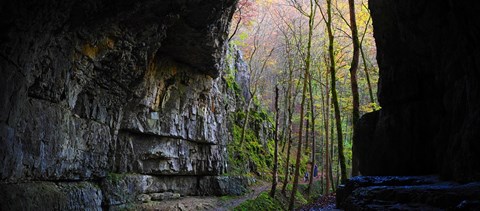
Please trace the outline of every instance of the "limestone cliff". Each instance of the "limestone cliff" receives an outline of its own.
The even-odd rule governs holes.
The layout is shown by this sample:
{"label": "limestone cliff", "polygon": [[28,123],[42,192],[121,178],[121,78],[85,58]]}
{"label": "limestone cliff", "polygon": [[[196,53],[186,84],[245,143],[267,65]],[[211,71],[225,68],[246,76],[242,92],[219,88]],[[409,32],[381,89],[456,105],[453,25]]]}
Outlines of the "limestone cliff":
{"label": "limestone cliff", "polygon": [[[232,181],[219,177],[226,169],[226,142],[230,136],[227,126],[225,94],[225,83],[221,76],[226,45],[227,29],[236,4],[235,0],[194,1],[172,0],[158,0],[136,1],[131,0],[35,1],[20,0],[0,3],[0,147],[0,193],[1,209],[98,209],[126,203],[141,194],[176,193],[184,195],[227,194],[222,188]],[[20,205],[18,198],[24,199]]]}

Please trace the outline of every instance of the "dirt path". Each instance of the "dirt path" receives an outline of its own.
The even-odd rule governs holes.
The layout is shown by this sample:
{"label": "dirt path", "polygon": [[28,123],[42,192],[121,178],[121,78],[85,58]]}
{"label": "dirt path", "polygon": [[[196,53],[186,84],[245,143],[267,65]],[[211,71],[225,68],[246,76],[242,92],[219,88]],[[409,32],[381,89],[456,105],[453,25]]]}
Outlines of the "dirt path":
{"label": "dirt path", "polygon": [[296,210],[299,211],[323,211],[340,210],[335,208],[336,207],[335,202],[335,193],[333,193],[329,195],[325,195],[319,198],[318,199],[318,200],[310,204],[304,206]]}
{"label": "dirt path", "polygon": [[253,199],[257,197],[261,192],[269,190],[270,184],[266,182],[262,181],[258,181],[254,186],[249,187],[249,192],[241,196],[225,197],[203,197],[191,196],[180,198],[180,199],[164,201],[146,203],[139,206],[134,209],[137,210],[155,210],[181,211],[192,210],[197,210],[220,211],[231,210],[235,207],[239,205],[243,202],[249,199]]}
{"label": "dirt path", "polygon": [[[300,177],[302,178],[299,178],[299,184],[307,184],[309,183],[309,179],[305,181],[304,182],[304,177]],[[318,176],[313,178],[313,182],[317,181],[323,178],[320,177],[322,176]]]}
{"label": "dirt path", "polygon": [[[241,196],[230,196],[218,197],[208,196],[204,197],[198,196],[189,196],[174,200],[146,203],[139,206],[141,207],[136,207],[135,210],[157,210],[180,211],[193,210],[216,211],[220,211],[233,210],[233,208],[238,206],[242,203],[249,199],[253,199],[259,196],[264,191],[268,191],[271,187],[271,183],[264,181],[258,181],[255,185],[249,187],[249,192]],[[299,210],[334,210],[334,198],[330,197],[320,198],[317,202],[304,206]],[[300,178],[299,183],[302,184],[308,184],[309,180],[303,182],[303,178]],[[313,180],[315,181],[320,180],[320,176]],[[281,183],[279,183],[277,187],[281,187]]]}
{"label": "dirt path", "polygon": [[258,181],[260,183],[250,188],[250,192],[242,196],[240,196],[233,198],[229,200],[219,200],[216,207],[210,210],[221,211],[230,210],[239,205],[245,201],[249,199],[253,199],[259,196],[263,191],[268,191],[271,187],[271,185],[266,182],[262,181]]}

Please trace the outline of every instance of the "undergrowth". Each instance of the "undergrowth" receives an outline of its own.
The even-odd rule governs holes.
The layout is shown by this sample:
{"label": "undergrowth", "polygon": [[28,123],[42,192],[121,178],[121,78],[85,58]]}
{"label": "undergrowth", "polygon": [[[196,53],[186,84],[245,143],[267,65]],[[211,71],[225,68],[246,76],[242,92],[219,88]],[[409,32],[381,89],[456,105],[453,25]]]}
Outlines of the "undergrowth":
{"label": "undergrowth", "polygon": [[254,199],[250,199],[244,202],[234,209],[236,211],[241,211],[260,210],[283,210],[282,204],[279,200],[275,199],[273,199],[269,196],[267,192],[262,192],[258,197]]}
{"label": "undergrowth", "polygon": [[[240,204],[238,207],[234,208],[235,211],[242,210],[240,211],[249,210],[255,210],[259,211],[264,210],[286,210],[288,206],[289,202],[289,198],[291,195],[292,184],[287,185],[285,196],[278,188],[274,198],[269,196],[269,191],[262,192],[259,196],[253,199],[248,200]],[[298,208],[315,201],[321,196],[321,186],[319,181],[315,181],[312,185],[312,190],[310,194],[307,194],[306,189],[308,185],[306,184],[300,184],[295,196],[294,208]]]}
{"label": "undergrowth", "polygon": [[[246,176],[255,177],[260,180],[271,181],[274,162],[274,149],[275,145],[274,138],[275,129],[274,120],[274,114],[267,111],[254,95],[252,101],[248,114],[248,123],[245,128],[245,132],[244,141],[241,140],[243,127],[247,118],[247,114],[244,109],[248,102],[241,93],[243,88],[237,84],[235,77],[237,70],[234,62],[235,58],[231,55],[227,55],[227,69],[226,73],[223,77],[226,83],[226,87],[231,95],[226,102],[233,106],[234,112],[229,113],[229,130],[231,133],[231,140],[227,143],[228,161],[228,166],[226,175],[233,176]],[[285,210],[288,206],[288,199],[291,193],[292,185],[288,183],[285,195],[280,192],[284,178],[286,168],[289,168],[290,175],[289,181],[292,182],[295,165],[296,151],[296,147],[292,146],[290,154],[290,163],[288,167],[286,166],[286,159],[287,155],[286,151],[282,152],[283,145],[286,141],[279,137],[278,150],[278,182],[277,191],[275,198],[271,198],[266,191],[262,193],[257,197],[246,201],[233,210]],[[295,207],[303,206],[313,199],[319,196],[320,190],[320,185],[314,185],[310,195],[305,193],[306,185],[300,184],[295,199]],[[299,180],[302,180],[306,170],[306,165],[309,160],[309,156],[302,156],[301,160]],[[296,145],[298,140],[293,139],[291,144]],[[310,154],[310,151],[302,151],[304,155]]]}

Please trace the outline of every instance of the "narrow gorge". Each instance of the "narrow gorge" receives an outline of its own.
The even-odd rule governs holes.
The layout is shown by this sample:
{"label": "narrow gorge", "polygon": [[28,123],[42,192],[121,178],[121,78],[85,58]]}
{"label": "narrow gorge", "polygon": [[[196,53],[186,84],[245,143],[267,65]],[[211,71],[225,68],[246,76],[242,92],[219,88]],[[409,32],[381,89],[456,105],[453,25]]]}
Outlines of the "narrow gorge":
{"label": "narrow gorge", "polygon": [[[253,36],[239,30],[237,36],[243,41],[253,38],[254,48],[246,60],[258,56],[258,61],[247,63],[232,38],[231,25],[239,5],[244,6],[244,19],[252,18],[249,1],[229,0],[72,0],[0,1],[0,210],[128,210],[155,209],[152,204],[192,196],[236,196],[245,194],[254,178],[279,181],[271,196],[257,194],[269,202],[282,193],[287,200],[285,189],[292,192],[291,207],[300,208],[311,201],[297,199],[291,183],[304,175],[302,190],[310,197],[312,183],[317,183],[317,193],[338,200],[337,209],[353,210],[480,210],[480,22],[475,18],[480,12],[480,5],[469,1],[385,0],[369,0],[364,9],[364,38],[373,22],[373,50],[366,47],[366,54],[376,54],[376,62],[363,58],[366,80],[358,83],[365,88],[368,84],[370,96],[364,93],[360,98],[365,113],[357,122],[350,114],[350,87],[346,87],[350,63],[338,64],[335,76],[335,58],[347,60],[351,43],[340,47],[342,29],[331,25],[346,8],[335,8],[332,23],[331,1],[291,1],[282,23],[288,26],[282,32],[279,26],[262,19]],[[367,68],[378,77],[377,106]],[[360,175],[341,185],[347,174],[355,174],[353,166],[357,156]],[[262,41],[281,40],[280,47]],[[257,79],[251,84],[251,72],[255,72]],[[328,22],[322,10],[328,6]],[[267,74],[264,84],[257,78]],[[276,32],[262,34],[277,26]],[[301,35],[307,25],[310,31]],[[306,19],[297,22],[296,16]],[[327,55],[327,37],[330,44]]]}

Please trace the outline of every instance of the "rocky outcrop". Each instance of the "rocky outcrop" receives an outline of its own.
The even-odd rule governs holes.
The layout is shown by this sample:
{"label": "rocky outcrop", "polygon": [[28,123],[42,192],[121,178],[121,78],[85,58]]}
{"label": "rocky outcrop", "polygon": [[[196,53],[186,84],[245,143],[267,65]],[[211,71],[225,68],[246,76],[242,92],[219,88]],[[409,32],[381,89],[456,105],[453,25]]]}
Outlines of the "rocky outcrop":
{"label": "rocky outcrop", "polygon": [[380,111],[363,117],[355,135],[355,145],[360,158],[360,170],[363,175],[396,175],[441,174],[443,178],[465,181],[480,180],[480,141],[480,85],[479,64],[480,58],[478,37],[480,37],[480,23],[474,18],[480,8],[477,4],[458,1],[423,1],[414,0],[398,1],[370,0],[369,5],[371,11],[377,48],[377,57],[380,70],[379,89],[379,101],[382,107]]}
{"label": "rocky outcrop", "polygon": [[437,177],[431,176],[402,177],[388,176],[378,177],[380,176],[361,176],[350,179],[345,186],[340,187],[337,192],[337,206],[347,210],[446,210],[476,210],[480,209],[480,182],[475,182],[462,184],[451,182],[441,182]]}
{"label": "rocky outcrop", "polygon": [[59,183],[51,182],[27,182],[29,183],[11,184],[0,184],[0,191],[1,203],[0,208],[3,210],[102,210],[102,192],[98,186],[96,186],[89,182],[63,182]]}
{"label": "rocky outcrop", "polygon": [[[395,176],[367,176],[355,177],[337,190],[337,206],[348,210],[480,210],[480,162],[480,145],[478,141],[480,137],[480,88],[479,63],[480,59],[478,38],[480,34],[478,30],[480,23],[473,18],[480,8],[477,4],[448,1],[392,1],[370,0],[369,5],[372,17],[377,48],[377,58],[380,70],[379,89],[378,99],[383,109],[365,115],[359,120],[354,137],[354,147],[359,156],[361,175],[397,175]],[[436,176],[420,177],[407,175],[424,175],[427,174],[439,174],[441,178],[463,182],[442,181]]]}
{"label": "rocky outcrop", "polygon": [[188,195],[198,195],[202,196],[209,195],[219,196],[226,195],[240,195],[246,191],[245,186],[249,181],[244,177],[210,176],[186,176],[182,177],[168,176],[156,176],[136,174],[110,174],[106,179],[102,181],[101,185],[104,196],[104,204],[110,206],[120,206],[134,202],[143,202],[146,197],[146,201],[159,201],[178,198]]}
{"label": "rocky outcrop", "polygon": [[[228,25],[235,7],[236,0],[199,1],[161,0],[134,1],[130,0],[111,1],[107,0],[67,1],[50,0],[40,2],[22,1],[0,2],[0,75],[0,185],[2,194],[0,210],[20,209],[99,209],[132,201],[146,194],[180,195],[230,194],[228,184],[237,185],[235,177],[231,181],[221,176],[226,170],[226,143],[231,135],[228,130],[226,85],[222,77]],[[24,197],[25,201],[9,200],[15,196]],[[45,197],[56,198],[51,204]],[[205,187],[219,187],[211,190]],[[48,194],[37,194],[44,191]]]}

